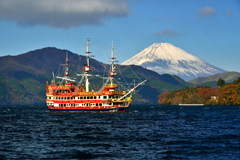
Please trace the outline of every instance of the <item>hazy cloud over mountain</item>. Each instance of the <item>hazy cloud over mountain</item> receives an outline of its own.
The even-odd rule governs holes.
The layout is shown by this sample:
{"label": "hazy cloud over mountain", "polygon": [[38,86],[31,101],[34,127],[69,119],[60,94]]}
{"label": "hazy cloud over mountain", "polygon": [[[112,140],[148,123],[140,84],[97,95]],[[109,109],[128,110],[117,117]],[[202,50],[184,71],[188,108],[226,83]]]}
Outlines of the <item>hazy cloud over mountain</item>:
{"label": "hazy cloud over mountain", "polygon": [[116,0],[0,0],[0,19],[12,20],[16,22],[21,25],[37,25],[35,24],[43,25],[60,28],[66,28],[83,25],[84,24],[101,24],[104,17],[126,16],[130,11],[129,7],[127,5],[127,0],[120,0],[122,1]]}
{"label": "hazy cloud over mountain", "polygon": [[198,13],[199,17],[210,16],[216,16],[217,15],[216,11],[212,8],[207,6],[203,8],[199,8],[198,11]]}
{"label": "hazy cloud over mountain", "polygon": [[176,36],[174,37],[179,36],[183,35],[176,32],[172,29],[170,30],[167,28],[161,32],[154,32],[153,35],[158,37],[163,36],[170,36],[168,37]]}
{"label": "hazy cloud over mountain", "polygon": [[228,8],[227,14],[228,16],[232,16],[233,15],[233,11],[232,8]]}

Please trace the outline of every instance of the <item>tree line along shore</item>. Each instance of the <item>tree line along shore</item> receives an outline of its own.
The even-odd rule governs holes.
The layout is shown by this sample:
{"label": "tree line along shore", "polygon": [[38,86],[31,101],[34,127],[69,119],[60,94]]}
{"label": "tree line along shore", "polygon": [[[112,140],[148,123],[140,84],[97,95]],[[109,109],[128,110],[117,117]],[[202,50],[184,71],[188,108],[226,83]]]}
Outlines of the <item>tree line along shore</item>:
{"label": "tree line along shore", "polygon": [[221,78],[220,77],[217,83],[218,87],[211,88],[207,86],[202,86],[190,87],[192,88],[187,87],[182,89],[163,93],[158,96],[159,100],[158,103],[161,105],[169,105],[190,104],[194,104],[215,105],[240,105],[240,76],[238,79],[233,81],[232,83],[226,84],[225,85],[225,81]]}

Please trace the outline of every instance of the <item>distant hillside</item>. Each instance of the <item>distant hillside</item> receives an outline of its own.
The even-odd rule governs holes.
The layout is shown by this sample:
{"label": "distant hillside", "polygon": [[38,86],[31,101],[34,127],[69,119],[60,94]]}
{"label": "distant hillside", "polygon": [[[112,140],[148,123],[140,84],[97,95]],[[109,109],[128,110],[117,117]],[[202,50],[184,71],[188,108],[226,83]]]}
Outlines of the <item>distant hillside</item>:
{"label": "distant hillside", "polygon": [[182,89],[163,93],[159,95],[159,104],[164,105],[169,105],[190,104],[195,104],[216,105],[234,105],[239,106],[240,104],[240,77],[239,79],[233,82],[234,83],[227,84],[222,87],[217,87],[211,88],[206,86],[198,87],[200,86],[195,87],[187,88],[189,87]]}
{"label": "distant hillside", "polygon": [[207,86],[201,87],[197,86],[197,87],[186,88],[174,91],[166,92],[159,95],[159,104],[168,105],[190,104],[217,104],[216,101],[211,101],[211,96],[216,96],[219,94],[220,90],[220,88],[218,87],[213,88],[205,87]]}
{"label": "distant hillside", "polygon": [[213,87],[217,86],[217,82],[219,78],[220,78],[224,79],[226,83],[231,83],[235,80],[236,80],[240,77],[240,73],[236,72],[225,72],[227,73],[222,73],[213,75],[208,77],[201,77],[188,81],[188,83],[191,83],[195,85],[206,85],[212,87]]}
{"label": "distant hillside", "polygon": [[[84,64],[86,63],[86,57],[73,53],[72,52],[51,47],[46,47],[48,48],[39,49],[16,56],[8,56],[0,57],[0,79],[1,86],[0,93],[0,104],[40,104],[45,104],[46,81],[52,81],[52,72],[54,71],[55,75],[61,76],[60,72],[65,69],[59,64],[64,64],[66,52],[68,53],[70,64],[70,74],[74,75],[77,73],[82,72]],[[193,86],[192,84],[186,82],[177,76],[166,74],[160,75],[153,71],[144,68],[140,66],[135,66],[117,65],[116,71],[121,73],[117,74],[116,78],[121,83],[125,82],[132,83],[135,78],[136,82],[140,82],[139,77],[141,80],[148,79],[146,85],[139,87],[135,95],[133,95],[133,103],[150,104],[154,104],[158,103],[158,95],[164,92]],[[90,59],[92,73],[98,74],[102,76],[107,75],[109,65],[100,62],[94,59]],[[95,90],[102,86],[103,80],[92,77],[90,87]],[[136,74],[135,75],[132,71],[133,69]],[[121,76],[123,74],[123,79]]]}
{"label": "distant hillside", "polygon": [[[60,66],[60,64],[65,64],[66,51],[67,52],[68,52],[70,62],[71,60],[72,69],[76,70],[79,64],[85,65],[86,61],[86,57],[81,55],[75,54],[69,51],[65,50],[58,49],[53,47],[46,47],[48,48],[39,49],[32,51],[16,56],[8,56],[0,57],[0,72],[1,72],[10,77],[12,77],[15,71],[24,71],[32,74],[35,75],[46,73],[52,73],[52,71],[57,70]],[[103,65],[98,61],[94,60],[96,59],[91,59],[91,70],[94,71],[103,71],[104,69]]]}

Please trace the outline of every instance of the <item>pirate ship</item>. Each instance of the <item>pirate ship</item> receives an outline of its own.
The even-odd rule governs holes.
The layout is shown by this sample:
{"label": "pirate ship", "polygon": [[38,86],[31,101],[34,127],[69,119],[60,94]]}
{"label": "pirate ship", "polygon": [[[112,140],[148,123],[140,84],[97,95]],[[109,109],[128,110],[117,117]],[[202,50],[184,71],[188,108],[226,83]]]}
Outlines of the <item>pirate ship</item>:
{"label": "pirate ship", "polygon": [[115,62],[116,57],[114,57],[114,48],[112,44],[111,51],[111,60],[110,71],[107,77],[101,77],[106,81],[101,88],[97,91],[89,91],[89,77],[94,75],[89,74],[91,73],[89,60],[90,56],[89,45],[89,39],[87,39],[86,46],[87,46],[86,57],[87,62],[84,67],[83,74],[77,74],[77,76],[81,76],[81,83],[84,78],[86,84],[77,85],[76,80],[69,77],[69,64],[68,55],[66,53],[65,72],[63,77],[55,77],[61,79],[63,83],[56,83],[52,80],[51,84],[47,84],[47,90],[46,94],[47,98],[46,101],[48,108],[50,112],[113,112],[126,111],[130,104],[132,100],[132,93],[138,86],[143,84],[146,80],[138,84],[128,91],[124,90],[117,90],[118,84],[113,80],[116,75],[114,62]]}

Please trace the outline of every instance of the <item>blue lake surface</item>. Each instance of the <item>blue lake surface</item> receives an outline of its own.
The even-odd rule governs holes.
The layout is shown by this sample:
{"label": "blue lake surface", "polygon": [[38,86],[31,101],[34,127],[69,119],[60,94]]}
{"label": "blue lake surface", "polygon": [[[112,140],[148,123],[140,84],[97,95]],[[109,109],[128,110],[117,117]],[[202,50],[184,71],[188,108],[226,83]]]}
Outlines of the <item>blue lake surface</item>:
{"label": "blue lake surface", "polygon": [[158,106],[148,105],[144,106],[138,105],[131,105],[128,113],[49,113],[46,106],[0,106],[0,159],[42,159],[40,158],[49,159],[240,159],[240,106]]}

